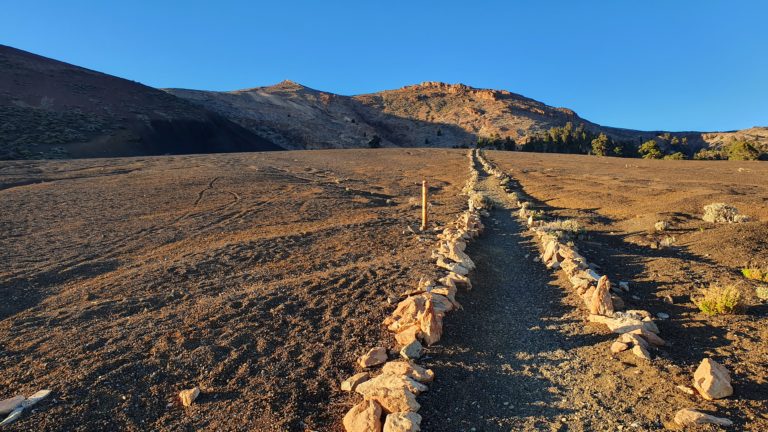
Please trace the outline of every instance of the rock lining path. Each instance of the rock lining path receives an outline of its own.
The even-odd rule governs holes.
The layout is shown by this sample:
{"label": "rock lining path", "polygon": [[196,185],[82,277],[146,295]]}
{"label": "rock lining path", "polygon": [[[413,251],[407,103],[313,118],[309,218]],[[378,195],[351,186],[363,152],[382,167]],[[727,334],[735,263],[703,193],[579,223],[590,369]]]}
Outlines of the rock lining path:
{"label": "rock lining path", "polygon": [[549,429],[557,430],[574,410],[562,395],[579,377],[581,359],[568,354],[569,348],[579,345],[594,343],[593,337],[573,331],[582,325],[562,319],[571,307],[561,301],[565,293],[554,283],[554,276],[541,264],[532,259],[538,254],[530,239],[522,235],[523,228],[513,216],[513,206],[496,180],[476,164],[481,176],[477,188],[495,203],[489,217],[485,218],[486,232],[468,247],[467,251],[478,267],[471,276],[474,289],[456,296],[465,309],[454,313],[445,322],[443,337],[438,346],[432,347],[425,365],[434,370],[439,379],[430,390],[421,396],[424,431],[477,431]]}

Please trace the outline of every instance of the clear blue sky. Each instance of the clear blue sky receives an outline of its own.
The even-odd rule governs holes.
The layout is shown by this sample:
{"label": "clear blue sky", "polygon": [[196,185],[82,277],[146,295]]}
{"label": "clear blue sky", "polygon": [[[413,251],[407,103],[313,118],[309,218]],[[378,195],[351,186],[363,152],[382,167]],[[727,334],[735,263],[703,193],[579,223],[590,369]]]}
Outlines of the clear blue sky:
{"label": "clear blue sky", "polygon": [[273,84],[287,78],[317,89],[344,94],[356,94],[394,88],[423,81],[459,82],[478,87],[507,89],[552,105],[570,107],[584,117],[604,125],[655,130],[726,130],[768,124],[768,2],[712,0],[498,1],[281,1],[78,1],[4,0],[0,12],[0,43],[155,86],[226,90]]}

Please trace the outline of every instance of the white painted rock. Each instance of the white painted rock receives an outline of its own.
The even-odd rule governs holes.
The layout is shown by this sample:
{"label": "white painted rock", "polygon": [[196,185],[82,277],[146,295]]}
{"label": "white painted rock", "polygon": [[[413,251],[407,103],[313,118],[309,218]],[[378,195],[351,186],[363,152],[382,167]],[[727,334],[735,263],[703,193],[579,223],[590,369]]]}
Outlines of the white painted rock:
{"label": "white painted rock", "polygon": [[722,426],[731,426],[733,423],[729,419],[712,416],[692,409],[680,409],[675,415],[674,422],[681,426],[685,426],[707,424],[714,424]]}
{"label": "white painted rock", "polygon": [[724,398],[732,395],[733,391],[730,374],[726,368],[710,358],[705,358],[701,363],[694,373],[693,384],[694,388],[706,399],[710,400]]}

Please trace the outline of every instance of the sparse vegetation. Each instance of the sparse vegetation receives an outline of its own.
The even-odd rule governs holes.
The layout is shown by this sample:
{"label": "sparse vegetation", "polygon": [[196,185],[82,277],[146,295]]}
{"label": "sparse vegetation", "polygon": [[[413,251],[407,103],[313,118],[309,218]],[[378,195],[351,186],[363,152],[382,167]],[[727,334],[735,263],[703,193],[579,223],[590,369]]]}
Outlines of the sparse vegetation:
{"label": "sparse vegetation", "polygon": [[648,140],[642,144],[638,150],[638,152],[642,158],[647,159],[661,159],[664,155],[660,148],[658,144],[655,140]]}
{"label": "sparse vegetation", "polygon": [[490,148],[500,150],[512,151],[516,150],[516,144],[515,140],[508,136],[503,138],[497,135],[489,138],[485,137],[478,138],[476,144],[476,148]]}
{"label": "sparse vegetation", "polygon": [[732,285],[723,286],[719,285],[713,285],[703,290],[699,296],[693,300],[695,305],[705,314],[710,316],[735,313],[744,306],[742,293],[738,288]]}
{"label": "sparse vegetation", "polygon": [[741,271],[742,275],[747,279],[768,282],[768,271],[764,271],[758,268],[743,268]]}
{"label": "sparse vegetation", "polygon": [[585,229],[575,219],[565,219],[563,220],[557,220],[545,223],[540,226],[539,230],[552,234],[560,238],[576,236],[585,232]]}
{"label": "sparse vegetation", "polygon": [[586,129],[583,123],[574,128],[571,122],[562,127],[552,127],[547,131],[532,135],[520,150],[531,152],[565,153],[578,154],[592,154],[606,156],[621,156],[627,154],[626,147],[632,147],[630,143],[616,141],[604,134],[596,134]]}
{"label": "sparse vegetation", "polygon": [[760,286],[755,289],[755,293],[757,297],[761,300],[768,300],[768,286]]}
{"label": "sparse vegetation", "polygon": [[728,146],[727,153],[729,160],[758,160],[762,153],[753,145],[746,141],[734,141]]}
{"label": "sparse vegetation", "polygon": [[681,152],[674,152],[676,153],[669,154],[664,156],[663,159],[668,160],[683,160],[687,159],[685,155]]}
{"label": "sparse vegetation", "polygon": [[702,219],[707,222],[714,223],[738,223],[745,222],[749,220],[748,216],[739,214],[738,209],[724,203],[713,203],[704,207],[704,214]]}
{"label": "sparse vegetation", "polygon": [[768,155],[763,149],[762,151],[757,144],[744,140],[734,140],[718,148],[714,148],[702,149],[694,155],[694,159],[701,160],[754,160],[765,159]]}

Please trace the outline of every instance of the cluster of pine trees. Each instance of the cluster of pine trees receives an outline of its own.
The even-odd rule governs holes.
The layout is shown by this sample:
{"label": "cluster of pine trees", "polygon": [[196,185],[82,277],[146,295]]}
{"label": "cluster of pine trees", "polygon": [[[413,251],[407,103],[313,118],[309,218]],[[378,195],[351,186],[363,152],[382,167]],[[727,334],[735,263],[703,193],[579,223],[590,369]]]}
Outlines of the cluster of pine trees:
{"label": "cluster of pine trees", "polygon": [[552,127],[548,131],[534,135],[521,147],[521,151],[556,153],[591,154],[606,156],[631,156],[634,147],[631,143],[615,140],[602,133],[598,135],[586,129],[583,123],[574,128],[571,122],[562,127]]}
{"label": "cluster of pine trees", "polygon": [[755,160],[768,158],[768,154],[752,143],[745,141],[734,141],[717,149],[704,149],[694,153],[687,136],[675,136],[669,133],[658,134],[655,138],[642,142],[620,141],[612,138],[603,133],[598,134],[586,129],[583,123],[574,128],[572,123],[568,122],[562,127],[552,127],[546,131],[531,136],[528,141],[520,146],[510,137],[502,138],[498,136],[479,138],[475,145],[479,148],[493,148],[503,150],[517,150],[529,152],[588,154],[600,156],[637,157],[648,159],[710,159]]}

